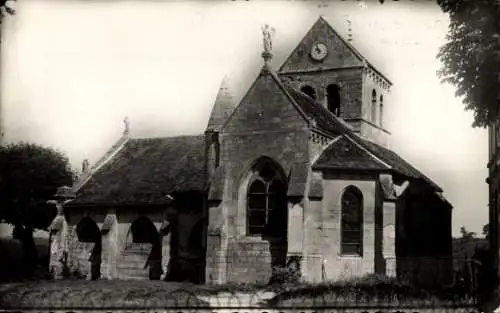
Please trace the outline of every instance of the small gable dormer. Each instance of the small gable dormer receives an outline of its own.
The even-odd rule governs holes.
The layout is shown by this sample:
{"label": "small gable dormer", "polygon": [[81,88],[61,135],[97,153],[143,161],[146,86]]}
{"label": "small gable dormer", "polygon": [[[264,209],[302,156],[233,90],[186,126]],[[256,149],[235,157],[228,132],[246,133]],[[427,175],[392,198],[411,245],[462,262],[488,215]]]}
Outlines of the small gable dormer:
{"label": "small gable dormer", "polygon": [[386,108],[384,101],[388,98],[391,82],[377,70],[321,16],[302,39],[297,46],[279,69],[280,78],[325,107],[331,113],[347,122],[355,131],[365,138],[386,146],[388,133],[385,129],[384,112]]}

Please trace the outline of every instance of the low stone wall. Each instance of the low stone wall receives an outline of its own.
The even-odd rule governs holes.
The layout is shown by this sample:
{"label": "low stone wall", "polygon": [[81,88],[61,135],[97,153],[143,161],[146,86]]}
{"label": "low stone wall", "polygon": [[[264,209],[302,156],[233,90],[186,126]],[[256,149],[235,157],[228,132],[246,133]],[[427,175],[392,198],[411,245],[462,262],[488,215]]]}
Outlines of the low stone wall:
{"label": "low stone wall", "polygon": [[229,242],[227,255],[228,269],[228,282],[241,283],[267,283],[270,279],[272,275],[272,259],[281,256],[286,255],[286,246],[279,244],[272,244],[266,240],[252,241],[243,240],[237,241]]}

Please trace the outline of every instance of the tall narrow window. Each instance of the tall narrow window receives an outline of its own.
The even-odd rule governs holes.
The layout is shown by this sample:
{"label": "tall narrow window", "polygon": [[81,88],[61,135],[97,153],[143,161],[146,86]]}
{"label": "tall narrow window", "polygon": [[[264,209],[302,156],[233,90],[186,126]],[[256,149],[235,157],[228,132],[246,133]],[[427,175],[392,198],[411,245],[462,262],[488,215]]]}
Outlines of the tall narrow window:
{"label": "tall narrow window", "polygon": [[340,109],[341,101],[340,92],[340,88],[337,84],[332,84],[327,86],[327,100],[328,110],[337,116],[340,116]]}
{"label": "tall narrow window", "polygon": [[377,95],[375,89],[373,89],[372,92],[372,96],[371,113],[371,121],[375,124],[377,124],[377,117],[376,119],[377,111]]}
{"label": "tall narrow window", "polygon": [[315,100],[316,98],[316,92],[314,88],[308,85],[306,85],[301,88],[301,91],[306,94],[311,98]]}
{"label": "tall narrow window", "polygon": [[341,203],[341,253],[344,255],[357,255],[361,256],[363,252],[363,199],[361,191],[353,186],[348,186],[342,196]]}
{"label": "tall narrow window", "polygon": [[286,236],[287,226],[287,210],[286,189],[285,185],[279,177],[276,171],[266,162],[257,173],[250,185],[248,191],[247,224],[247,233],[250,235],[267,235],[275,237],[281,237]]}
{"label": "tall narrow window", "polygon": [[380,104],[379,111],[380,109],[379,118],[379,123],[380,127],[383,127],[383,95],[380,95],[380,99],[379,100]]}

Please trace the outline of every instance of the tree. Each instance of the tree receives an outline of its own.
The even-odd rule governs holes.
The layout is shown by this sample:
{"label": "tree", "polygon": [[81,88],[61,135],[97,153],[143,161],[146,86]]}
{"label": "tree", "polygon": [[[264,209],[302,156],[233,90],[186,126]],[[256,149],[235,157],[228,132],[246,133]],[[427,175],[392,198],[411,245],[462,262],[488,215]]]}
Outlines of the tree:
{"label": "tree", "polygon": [[465,227],[463,225],[460,229],[460,232],[462,236],[462,238],[467,239],[473,239],[476,235],[476,233],[475,232],[471,232],[467,231]]}
{"label": "tree", "polygon": [[489,234],[489,224],[485,224],[482,229],[482,234],[486,237],[484,238],[488,238]]}
{"label": "tree", "polygon": [[33,230],[38,229],[46,229],[55,215],[55,209],[47,205],[47,200],[51,199],[58,187],[65,185],[72,185],[75,175],[71,169],[68,160],[62,153],[50,148],[28,143],[0,146],[0,219],[14,226],[13,236],[21,241],[28,271],[33,270],[37,256],[33,238]]}
{"label": "tree", "polygon": [[500,61],[498,54],[500,50],[499,35],[499,5],[497,0],[436,0],[443,11],[449,13],[450,21],[449,29],[446,38],[447,42],[441,47],[438,56],[444,65],[438,74],[442,80],[455,86],[457,96],[462,97],[467,111],[472,111],[474,115],[473,127],[486,127],[496,119],[499,106],[497,98],[499,86]]}
{"label": "tree", "polygon": [[[13,9],[7,4],[8,0],[0,0],[0,23],[1,21],[5,17],[5,13],[6,14],[12,15],[15,14],[15,10]],[[11,1],[15,1],[17,0],[13,0]]]}

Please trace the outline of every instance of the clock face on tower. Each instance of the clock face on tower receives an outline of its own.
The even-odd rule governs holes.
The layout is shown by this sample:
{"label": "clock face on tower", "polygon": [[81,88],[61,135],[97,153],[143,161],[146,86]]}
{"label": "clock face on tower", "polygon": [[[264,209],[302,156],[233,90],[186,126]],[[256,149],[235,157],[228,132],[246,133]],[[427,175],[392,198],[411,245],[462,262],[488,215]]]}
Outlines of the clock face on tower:
{"label": "clock face on tower", "polygon": [[327,47],[324,43],[320,42],[315,42],[311,48],[310,54],[313,59],[319,61],[323,60],[327,55]]}

